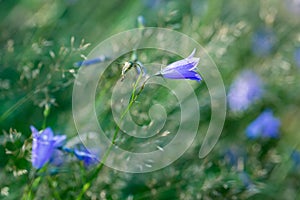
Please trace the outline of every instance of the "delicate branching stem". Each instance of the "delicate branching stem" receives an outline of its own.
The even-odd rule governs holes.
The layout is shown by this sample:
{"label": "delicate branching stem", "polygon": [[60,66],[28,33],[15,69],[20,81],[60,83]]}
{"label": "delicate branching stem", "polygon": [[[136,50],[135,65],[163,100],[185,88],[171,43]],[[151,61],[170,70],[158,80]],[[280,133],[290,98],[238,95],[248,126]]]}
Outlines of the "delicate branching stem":
{"label": "delicate branching stem", "polygon": [[[115,131],[113,135],[112,141],[110,145],[107,150],[103,156],[101,161],[95,170],[92,174],[89,180],[83,187],[80,193],[77,197],[76,200],[81,200],[83,196],[90,187],[91,187],[92,183],[95,179],[99,173],[102,169],[111,151],[111,150],[115,144],[118,134],[120,130],[120,128],[117,124]],[[136,100],[143,90],[147,81],[148,81],[150,77],[146,78],[139,90],[136,93],[138,85],[143,75],[144,74],[140,73],[133,87],[133,89],[130,100],[128,105],[122,114],[120,119],[122,120],[129,111]]]}

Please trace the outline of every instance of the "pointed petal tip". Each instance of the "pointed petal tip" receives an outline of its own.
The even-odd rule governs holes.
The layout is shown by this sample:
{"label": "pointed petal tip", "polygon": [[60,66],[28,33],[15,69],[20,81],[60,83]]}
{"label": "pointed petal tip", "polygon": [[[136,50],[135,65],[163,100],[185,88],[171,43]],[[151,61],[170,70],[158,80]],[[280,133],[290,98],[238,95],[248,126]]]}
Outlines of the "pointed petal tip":
{"label": "pointed petal tip", "polygon": [[193,58],[196,51],[196,48],[194,48],[192,52],[187,58]]}
{"label": "pointed petal tip", "polygon": [[39,131],[32,125],[30,125],[30,127],[32,134],[34,138],[38,137],[38,135]]}
{"label": "pointed petal tip", "polygon": [[196,77],[195,80],[200,83],[202,80],[202,78],[199,74],[194,77]]}
{"label": "pointed petal tip", "polygon": [[34,132],[38,130],[32,125],[30,125],[30,128],[32,132]]}

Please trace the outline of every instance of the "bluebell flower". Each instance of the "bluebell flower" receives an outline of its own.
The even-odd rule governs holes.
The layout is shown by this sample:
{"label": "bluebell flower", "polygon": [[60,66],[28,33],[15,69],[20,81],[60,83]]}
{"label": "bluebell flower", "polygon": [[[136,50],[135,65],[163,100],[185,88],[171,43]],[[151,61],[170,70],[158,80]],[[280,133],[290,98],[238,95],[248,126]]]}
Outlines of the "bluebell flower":
{"label": "bluebell flower", "polygon": [[64,143],[66,139],[65,135],[58,136],[54,136],[52,129],[48,127],[40,132],[33,126],[30,126],[32,133],[33,137],[32,152],[32,164],[34,168],[39,169],[45,165],[50,159],[53,153],[56,148],[60,148]]}
{"label": "bluebell flower", "polygon": [[247,127],[246,132],[247,137],[252,139],[259,138],[277,138],[279,137],[279,133],[280,121],[279,119],[273,116],[273,112],[270,110],[266,110],[262,113]]}
{"label": "bluebell flower", "polygon": [[75,63],[74,64],[75,67],[87,66],[95,64],[109,60],[109,58],[105,56],[102,55],[102,56],[95,58],[82,61],[79,61]]}
{"label": "bluebell flower", "polygon": [[262,82],[260,78],[257,74],[252,71],[248,70],[246,70],[239,74],[237,78],[235,79],[230,88],[228,95],[228,99],[229,107],[231,110],[236,112],[243,111],[249,108],[250,105],[261,98],[263,93],[262,84]]}
{"label": "bluebell flower", "polygon": [[173,79],[188,79],[192,80],[201,81],[202,79],[198,73],[195,70],[199,62],[200,58],[198,58],[194,57],[195,52],[195,48],[189,57],[186,58],[169,64],[166,68],[163,69],[158,73],[155,75],[160,75],[164,77],[164,78]]}
{"label": "bluebell flower", "polygon": [[275,35],[272,30],[264,28],[265,29],[261,29],[255,32],[252,38],[252,49],[254,53],[255,54],[259,56],[266,56],[270,54],[275,44],[276,39]]}
{"label": "bluebell flower", "polygon": [[296,65],[296,66],[300,68],[300,47],[296,49],[294,53],[294,58]]}
{"label": "bluebell flower", "polygon": [[90,151],[86,148],[82,146],[79,147],[81,148],[75,148],[74,150],[74,154],[79,160],[83,161],[84,165],[87,167],[91,166],[92,165],[97,164],[99,161],[99,159],[97,155],[96,154],[96,153]]}

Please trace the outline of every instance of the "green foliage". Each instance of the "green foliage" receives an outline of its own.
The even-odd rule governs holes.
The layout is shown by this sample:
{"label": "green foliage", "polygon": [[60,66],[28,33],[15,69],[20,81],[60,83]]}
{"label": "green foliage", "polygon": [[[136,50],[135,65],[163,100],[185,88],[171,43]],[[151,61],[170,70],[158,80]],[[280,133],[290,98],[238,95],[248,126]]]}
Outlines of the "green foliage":
{"label": "green foliage", "polygon": [[[51,1],[20,0],[16,1],[0,1],[0,130],[0,199],[76,199],[82,191],[82,199],[222,199],[299,199],[299,168],[291,156],[293,151],[299,149],[300,87],[300,73],[293,56],[296,47],[300,46],[300,30],[299,13],[290,12],[287,5],[292,1],[269,0],[265,1],[244,1],[194,0],[182,1],[168,0],[112,1],[55,0]],[[141,15],[145,17],[147,27],[164,27],[185,33],[201,44],[216,63],[221,74],[227,91],[237,74],[244,69],[251,69],[260,75],[265,84],[263,98],[243,113],[235,113],[228,111],[222,135],[214,150],[204,159],[198,159],[198,152],[205,132],[208,128],[211,113],[209,93],[204,82],[195,88],[201,110],[198,135],[193,144],[179,159],[164,169],[144,174],[132,174],[119,172],[104,166],[94,177],[96,169],[87,169],[72,156],[61,167],[46,166],[38,171],[33,169],[30,161],[31,157],[32,139],[29,126],[34,125],[40,129],[49,126],[56,132],[66,134],[69,139],[77,135],[72,116],[72,86],[79,70],[73,64],[83,59],[98,43],[114,34],[136,27],[136,18]],[[133,120],[138,124],[149,124],[148,110],[154,103],[161,103],[167,105],[166,110],[170,116],[164,137],[158,136],[149,141],[137,140],[124,134],[119,134],[116,141],[126,150],[134,150],[136,144],[144,145],[146,150],[153,150],[152,142],[158,140],[160,144],[167,144],[174,137],[168,134],[168,130],[177,128],[179,112],[176,106],[176,98],[157,85],[145,88],[130,111]],[[113,63],[99,81],[95,105],[98,119],[108,137],[112,138],[116,127],[110,107],[110,97],[115,83],[120,77],[123,63],[131,59],[131,53],[123,56]],[[268,140],[264,139],[250,140],[245,136],[245,128],[266,108],[271,108],[281,121],[280,138]],[[276,37],[276,43],[267,56],[256,55],[251,46],[253,34],[258,30],[265,27],[271,29]],[[166,64],[181,58],[150,49],[138,54],[141,63],[159,62]],[[230,149],[234,155],[228,154]]]}

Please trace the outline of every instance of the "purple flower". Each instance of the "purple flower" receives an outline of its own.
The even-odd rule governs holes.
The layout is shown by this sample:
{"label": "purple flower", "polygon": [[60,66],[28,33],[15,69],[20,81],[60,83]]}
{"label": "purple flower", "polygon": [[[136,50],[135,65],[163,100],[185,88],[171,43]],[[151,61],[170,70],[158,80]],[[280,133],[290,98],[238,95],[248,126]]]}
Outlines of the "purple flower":
{"label": "purple flower", "polygon": [[200,59],[200,58],[193,57],[196,49],[194,49],[190,56],[182,60],[177,61],[170,64],[165,68],[155,75],[160,75],[164,77],[164,78],[175,79],[188,79],[192,80],[201,81],[202,79],[199,74],[195,71],[196,67],[197,66]]}
{"label": "purple flower", "polygon": [[270,110],[266,110],[262,113],[247,127],[246,132],[247,137],[252,139],[259,138],[278,138],[279,136],[280,119],[274,117],[273,114],[274,113]]}
{"label": "purple flower", "polygon": [[57,149],[54,149],[51,157],[49,163],[51,163],[51,165],[59,167],[58,166],[64,165],[63,164],[66,160],[66,153],[61,150]]}
{"label": "purple flower", "polygon": [[294,61],[295,59],[296,66],[300,68],[300,48],[297,48],[294,53]]}
{"label": "purple flower", "polygon": [[255,54],[259,56],[266,56],[270,54],[275,44],[275,42],[276,38],[272,30],[264,28],[255,32],[252,38],[252,49]]}
{"label": "purple flower", "polygon": [[81,61],[79,61],[75,63],[74,62],[74,66],[79,67],[83,66],[87,66],[95,64],[109,60],[109,58],[105,56],[102,55],[102,56],[95,58],[87,60]]}
{"label": "purple flower", "polygon": [[61,147],[64,143],[66,139],[65,135],[58,136],[54,136],[52,129],[48,127],[40,132],[33,126],[30,126],[32,133],[33,137],[32,152],[32,164],[34,168],[39,169],[45,165],[50,159],[55,149]]}
{"label": "purple flower", "polygon": [[74,150],[74,154],[79,160],[83,161],[85,166],[87,167],[95,164],[99,162],[99,160],[97,156],[96,157],[96,153],[92,152],[89,151],[89,150],[82,146],[79,147],[81,148],[75,148]]}
{"label": "purple flower", "polygon": [[249,108],[250,105],[254,102],[261,98],[263,91],[262,86],[262,82],[260,78],[257,74],[252,71],[248,70],[246,70],[239,74],[237,78],[234,81],[230,88],[228,95],[229,108],[233,111],[243,111]]}

